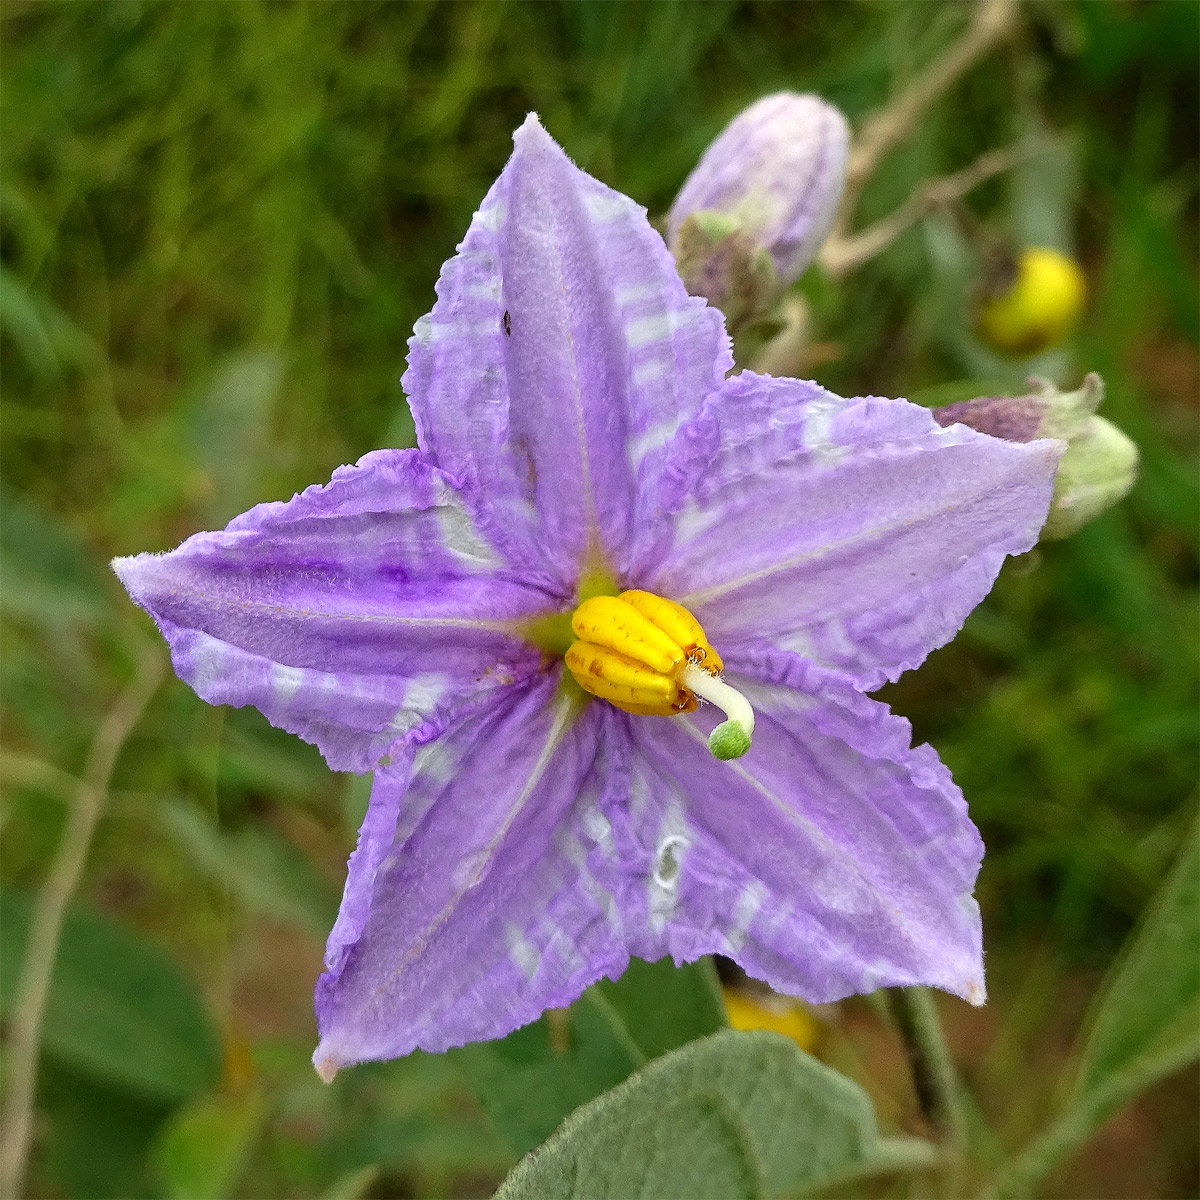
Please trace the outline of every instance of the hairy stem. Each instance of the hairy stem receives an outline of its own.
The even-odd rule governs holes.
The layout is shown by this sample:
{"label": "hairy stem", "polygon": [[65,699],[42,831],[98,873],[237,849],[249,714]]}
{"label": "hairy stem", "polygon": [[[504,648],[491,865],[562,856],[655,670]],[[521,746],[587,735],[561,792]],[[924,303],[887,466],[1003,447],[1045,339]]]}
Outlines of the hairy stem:
{"label": "hairy stem", "polygon": [[1033,1195],[1044,1179],[1086,1143],[1111,1116],[1128,1101],[1165,1077],[1195,1061],[1198,1050],[1197,1038],[1193,1037],[1153,1049],[1136,1058],[1094,1090],[1073,1099],[1058,1118],[1050,1123],[1043,1133],[1002,1167],[990,1184],[980,1194],[983,1200],[1014,1200]]}
{"label": "hairy stem", "polygon": [[66,911],[81,876],[117,758],[164,674],[161,654],[145,651],[135,674],[95,732],[87,757],[84,772],[78,781],[64,832],[48,875],[38,895],[31,922],[29,938],[17,983],[8,1048],[9,1074],[5,1111],[0,1127],[0,1196],[16,1198],[21,1194],[30,1143],[42,1023]]}
{"label": "hairy stem", "polygon": [[845,229],[850,223],[859,194],[884,157],[913,132],[923,115],[934,102],[952,88],[971,67],[1015,28],[1018,9],[1018,0],[975,0],[968,28],[930,67],[920,73],[913,82],[883,108],[866,121],[854,142],[848,166],[847,183],[835,232]]}
{"label": "hairy stem", "polygon": [[888,989],[892,1014],[906,1050],[916,1095],[921,1112],[943,1139],[947,1165],[947,1193],[955,1194],[966,1146],[966,1122],[959,1081],[943,1033],[933,996],[926,987]]}
{"label": "hairy stem", "polygon": [[830,237],[821,249],[819,258],[828,273],[835,277],[844,276],[883,251],[914,224],[937,207],[953,203],[984,182],[1010,169],[1034,152],[1029,146],[1013,146],[988,152],[958,172],[926,181],[916,188],[907,200],[890,214],[866,229],[852,235]]}

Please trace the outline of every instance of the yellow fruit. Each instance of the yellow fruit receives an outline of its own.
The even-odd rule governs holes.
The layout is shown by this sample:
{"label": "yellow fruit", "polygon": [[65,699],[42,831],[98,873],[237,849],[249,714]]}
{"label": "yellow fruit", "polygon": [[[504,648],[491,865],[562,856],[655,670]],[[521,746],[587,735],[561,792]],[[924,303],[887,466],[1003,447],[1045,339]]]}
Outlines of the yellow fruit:
{"label": "yellow fruit", "polygon": [[1021,252],[1016,261],[1014,277],[1005,290],[986,299],[979,307],[976,329],[983,341],[1000,353],[1021,357],[1039,353],[1060,343],[1072,330],[1082,311],[1086,297],[1086,281],[1080,266],[1069,256],[1045,247],[1030,247]]}
{"label": "yellow fruit", "polygon": [[802,1002],[783,997],[767,994],[759,996],[744,990],[726,986],[722,989],[730,1027],[739,1030],[766,1030],[779,1033],[791,1038],[802,1049],[810,1053],[814,1052],[820,1039],[820,1024]]}

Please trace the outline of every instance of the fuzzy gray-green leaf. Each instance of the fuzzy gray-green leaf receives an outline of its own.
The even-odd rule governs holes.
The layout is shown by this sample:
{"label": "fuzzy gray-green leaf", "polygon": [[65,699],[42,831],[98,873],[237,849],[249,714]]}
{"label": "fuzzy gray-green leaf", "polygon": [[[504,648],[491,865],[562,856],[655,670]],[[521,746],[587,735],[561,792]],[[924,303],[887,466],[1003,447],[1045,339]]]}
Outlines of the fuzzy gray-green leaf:
{"label": "fuzzy gray-green leaf", "polygon": [[621,1085],[574,1113],[547,1143],[520,1162],[497,1193],[497,1200],[528,1200],[533,1197],[578,1198],[700,1196],[745,1197],[791,1193],[882,1170],[927,1167],[935,1156],[932,1148],[918,1142],[902,1144],[914,1153],[895,1155],[896,1144],[881,1138],[869,1099],[857,1085],[799,1050],[791,1041],[776,1034],[722,1031],[655,1060]]}

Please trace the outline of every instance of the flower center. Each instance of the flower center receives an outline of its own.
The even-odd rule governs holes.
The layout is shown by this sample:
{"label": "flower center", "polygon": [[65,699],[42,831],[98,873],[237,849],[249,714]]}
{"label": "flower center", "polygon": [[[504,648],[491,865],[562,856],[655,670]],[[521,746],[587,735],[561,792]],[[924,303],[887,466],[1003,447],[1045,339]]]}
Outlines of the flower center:
{"label": "flower center", "polygon": [[565,664],[582,689],[630,714],[671,716],[696,710],[699,698],[715,703],[729,718],[714,729],[709,739],[709,749],[718,759],[738,758],[749,749],[755,716],[746,698],[719,678],[724,664],[694,616],[679,604],[648,592],[630,589],[617,596],[601,595],[584,600],[574,611],[570,624],[577,639],[565,653]]}

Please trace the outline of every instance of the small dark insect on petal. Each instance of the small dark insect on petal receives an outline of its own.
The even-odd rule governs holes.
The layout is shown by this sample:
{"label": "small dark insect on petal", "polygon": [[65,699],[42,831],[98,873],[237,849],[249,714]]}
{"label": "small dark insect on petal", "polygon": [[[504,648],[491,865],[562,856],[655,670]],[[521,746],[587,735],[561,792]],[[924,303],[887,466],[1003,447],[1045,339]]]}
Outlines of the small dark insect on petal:
{"label": "small dark insect on petal", "polygon": [[506,336],[511,336],[511,331],[512,327],[510,314],[507,308],[502,315],[502,324],[503,330]]}

